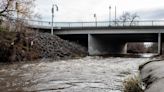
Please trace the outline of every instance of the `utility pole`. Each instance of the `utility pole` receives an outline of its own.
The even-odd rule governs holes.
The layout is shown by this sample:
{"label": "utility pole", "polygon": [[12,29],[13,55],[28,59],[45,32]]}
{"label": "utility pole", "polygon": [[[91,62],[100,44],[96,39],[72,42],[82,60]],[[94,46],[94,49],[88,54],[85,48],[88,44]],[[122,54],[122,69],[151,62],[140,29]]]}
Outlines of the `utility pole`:
{"label": "utility pole", "polygon": [[95,13],[94,15],[95,22],[96,28],[97,26],[97,17]]}
{"label": "utility pole", "polygon": [[51,35],[53,35],[53,25],[54,13],[54,3],[52,6],[52,17],[51,30]]}
{"label": "utility pole", "polygon": [[117,16],[116,5],[115,7],[115,27],[116,25],[116,20]]}
{"label": "utility pole", "polygon": [[109,6],[109,26],[111,26],[111,6]]}

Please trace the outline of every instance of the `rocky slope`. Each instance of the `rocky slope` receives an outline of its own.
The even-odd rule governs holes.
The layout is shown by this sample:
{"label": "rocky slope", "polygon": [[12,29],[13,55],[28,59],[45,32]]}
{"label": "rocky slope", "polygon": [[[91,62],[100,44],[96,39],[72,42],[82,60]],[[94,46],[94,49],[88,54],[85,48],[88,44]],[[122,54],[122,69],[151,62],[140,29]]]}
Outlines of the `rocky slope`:
{"label": "rocky slope", "polygon": [[87,51],[86,48],[85,48],[80,45],[75,43],[69,42],[60,38],[57,36],[53,35],[53,36],[47,33],[40,33],[36,35],[35,34],[33,41],[34,45],[31,47],[37,49],[39,51],[40,55],[40,57],[51,58],[58,59],[69,58],[83,56],[87,55]]}
{"label": "rocky slope", "polygon": [[48,34],[49,33],[41,33],[33,34],[10,32],[0,32],[0,56],[1,62],[8,62],[21,61],[25,61],[34,60],[40,58],[46,58],[61,59],[67,59],[71,58],[84,56],[87,55],[87,50],[83,47],[79,45],[62,39],[57,36]]}

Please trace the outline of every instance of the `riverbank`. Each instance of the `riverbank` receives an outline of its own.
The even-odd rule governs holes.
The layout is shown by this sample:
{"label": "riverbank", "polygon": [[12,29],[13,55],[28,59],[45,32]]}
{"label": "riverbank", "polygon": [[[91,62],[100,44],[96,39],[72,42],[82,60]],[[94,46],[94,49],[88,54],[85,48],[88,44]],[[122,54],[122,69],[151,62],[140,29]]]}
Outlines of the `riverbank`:
{"label": "riverbank", "polygon": [[164,82],[164,66],[163,68],[164,64],[164,60],[162,60],[158,59],[160,60],[155,60],[148,62],[141,66],[140,67],[140,72],[142,81],[145,83],[146,88],[145,92],[163,92],[164,88],[163,86]]}
{"label": "riverbank", "polygon": [[87,55],[87,49],[78,44],[67,41],[62,39],[55,35],[51,35],[47,33],[26,33],[14,32],[0,31],[0,56],[1,62],[17,62],[28,61],[32,61],[37,59],[46,58],[51,58],[55,60],[68,59],[79,57],[83,57]]}

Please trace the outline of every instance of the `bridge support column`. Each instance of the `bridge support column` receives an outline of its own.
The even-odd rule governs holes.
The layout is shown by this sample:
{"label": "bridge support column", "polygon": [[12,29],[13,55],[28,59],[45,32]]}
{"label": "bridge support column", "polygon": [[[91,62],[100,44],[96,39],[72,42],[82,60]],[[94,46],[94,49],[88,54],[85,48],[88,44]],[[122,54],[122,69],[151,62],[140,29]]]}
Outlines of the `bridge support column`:
{"label": "bridge support column", "polygon": [[100,55],[115,54],[126,54],[127,50],[127,47],[126,42],[123,42],[116,39],[118,38],[114,38],[110,39],[106,36],[106,37],[99,35],[89,34],[88,37],[88,49],[89,55]]}
{"label": "bridge support column", "polygon": [[162,53],[162,42],[161,37],[161,33],[158,33],[158,54],[161,55]]}

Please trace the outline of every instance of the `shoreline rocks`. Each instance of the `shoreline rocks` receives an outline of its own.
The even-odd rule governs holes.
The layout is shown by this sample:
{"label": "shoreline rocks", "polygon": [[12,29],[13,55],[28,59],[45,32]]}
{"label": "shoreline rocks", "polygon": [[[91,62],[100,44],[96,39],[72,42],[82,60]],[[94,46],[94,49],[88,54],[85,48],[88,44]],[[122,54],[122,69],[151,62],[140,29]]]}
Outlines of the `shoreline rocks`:
{"label": "shoreline rocks", "polygon": [[87,49],[78,44],[70,42],[66,40],[64,40],[55,35],[51,35],[47,33],[39,33],[34,37],[33,44],[34,42],[33,48],[38,50],[40,54],[40,57],[45,58],[61,59],[63,59],[75,57],[82,57],[87,55]]}

